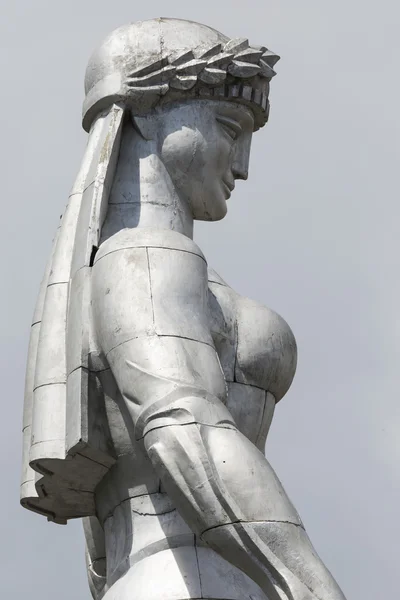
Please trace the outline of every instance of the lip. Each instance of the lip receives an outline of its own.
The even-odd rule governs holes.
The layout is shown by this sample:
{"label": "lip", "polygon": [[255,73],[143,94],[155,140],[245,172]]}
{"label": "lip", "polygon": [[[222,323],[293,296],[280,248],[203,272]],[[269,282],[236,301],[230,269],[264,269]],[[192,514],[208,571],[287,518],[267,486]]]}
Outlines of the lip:
{"label": "lip", "polygon": [[225,180],[222,180],[222,182],[224,186],[224,189],[225,187],[228,195],[228,199],[230,197],[233,190],[235,186],[234,183],[229,183]]}

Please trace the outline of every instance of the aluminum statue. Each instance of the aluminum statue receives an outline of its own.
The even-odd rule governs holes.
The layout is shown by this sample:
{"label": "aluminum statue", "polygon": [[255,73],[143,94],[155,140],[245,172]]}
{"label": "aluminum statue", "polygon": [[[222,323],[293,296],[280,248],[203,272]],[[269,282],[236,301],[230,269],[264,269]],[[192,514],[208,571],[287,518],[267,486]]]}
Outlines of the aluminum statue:
{"label": "aluminum statue", "polygon": [[26,379],[22,505],[57,523],[84,517],[89,581],[94,600],[183,600],[207,598],[225,600],[344,600],[343,594],[313,548],[297,512],[263,453],[275,406],[287,392],[296,370],[296,342],[287,322],[271,310],[238,294],[207,265],[206,257],[193,240],[193,220],[217,221],[226,215],[226,203],[238,179],[247,179],[252,134],[268,122],[270,84],[279,57],[267,48],[250,44],[247,39],[231,39],[212,29],[194,22],[162,18],[125,25],[110,34],[91,58],[86,72],[83,126],[88,133],[87,148],[55,240],[33,320]]}

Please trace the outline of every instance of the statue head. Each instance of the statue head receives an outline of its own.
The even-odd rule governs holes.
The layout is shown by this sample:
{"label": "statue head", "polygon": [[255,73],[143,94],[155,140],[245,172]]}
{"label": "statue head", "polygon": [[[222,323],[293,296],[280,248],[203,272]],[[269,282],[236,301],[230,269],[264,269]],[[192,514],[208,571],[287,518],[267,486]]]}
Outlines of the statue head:
{"label": "statue head", "polygon": [[144,138],[154,143],[152,150],[159,159],[162,169],[180,196],[189,206],[194,219],[213,221],[220,220],[226,215],[227,209],[226,203],[234,188],[236,179],[247,179],[251,141],[254,127],[254,115],[249,107],[237,103],[218,100],[192,100],[188,102],[172,103],[152,110],[147,117],[133,117],[136,128]]}
{"label": "statue head", "polygon": [[159,18],[147,21],[128,24],[113,31],[93,54],[87,68],[85,82],[86,96],[83,109],[83,126],[88,132],[97,115],[112,105],[122,105],[129,114],[134,128],[145,139],[153,142],[152,147],[160,158],[177,192],[189,203],[194,219],[219,220],[226,214],[226,202],[234,186],[235,179],[246,179],[252,132],[263,126],[268,121],[269,107],[269,83],[274,74],[273,67],[279,57],[263,46],[250,46],[247,39],[230,39],[210,27],[184,20]]}

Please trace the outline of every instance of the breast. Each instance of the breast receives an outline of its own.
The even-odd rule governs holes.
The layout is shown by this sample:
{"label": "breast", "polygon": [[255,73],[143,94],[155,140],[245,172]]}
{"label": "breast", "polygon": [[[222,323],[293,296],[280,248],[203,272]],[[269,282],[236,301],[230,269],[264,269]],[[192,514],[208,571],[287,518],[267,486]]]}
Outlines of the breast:
{"label": "breast", "polygon": [[297,349],[294,335],[285,320],[272,310],[238,294],[223,281],[214,271],[209,269],[209,303],[211,331],[215,347],[218,354],[228,387],[228,407],[236,421],[239,428],[250,440],[262,449],[272,417],[274,405],[286,394],[294,377],[297,361]]}
{"label": "breast", "polygon": [[297,349],[294,336],[288,324],[275,312],[249,299],[238,296],[236,307],[237,345],[235,372],[235,380],[241,383],[255,385],[273,394],[276,401],[280,400],[287,392],[293,380],[297,363]]}

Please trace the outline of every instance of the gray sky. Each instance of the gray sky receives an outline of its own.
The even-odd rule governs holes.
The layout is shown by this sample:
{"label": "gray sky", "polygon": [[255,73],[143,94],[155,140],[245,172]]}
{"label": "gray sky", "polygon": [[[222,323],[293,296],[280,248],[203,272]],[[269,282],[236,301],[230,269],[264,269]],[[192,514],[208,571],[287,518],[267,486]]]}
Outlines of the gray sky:
{"label": "gray sky", "polygon": [[198,225],[195,237],[212,265],[236,290],[277,310],[292,325],[299,347],[299,367],[293,386],[278,408],[266,452],[302,517],[316,547],[351,600],[372,600],[397,597],[400,484],[399,320],[400,284],[398,181],[400,159],[399,132],[400,11],[397,0],[334,0],[268,0],[184,2],[180,0],[142,2],[91,0],[1,1],[0,27],[2,92],[0,99],[3,226],[0,240],[3,277],[1,340],[2,404],[0,528],[1,534],[0,562],[2,597],[18,600],[90,599],[84,571],[83,542],[79,521],[62,528],[20,508],[18,498],[24,370],[31,314],[50,243],[80,161],[85,137],[79,126],[85,66],[90,52],[109,30],[126,22],[160,16],[179,17],[203,22],[233,37],[249,37],[251,42],[267,45],[282,56],[272,88],[271,123],[254,137],[249,182],[239,182],[224,222]]}

